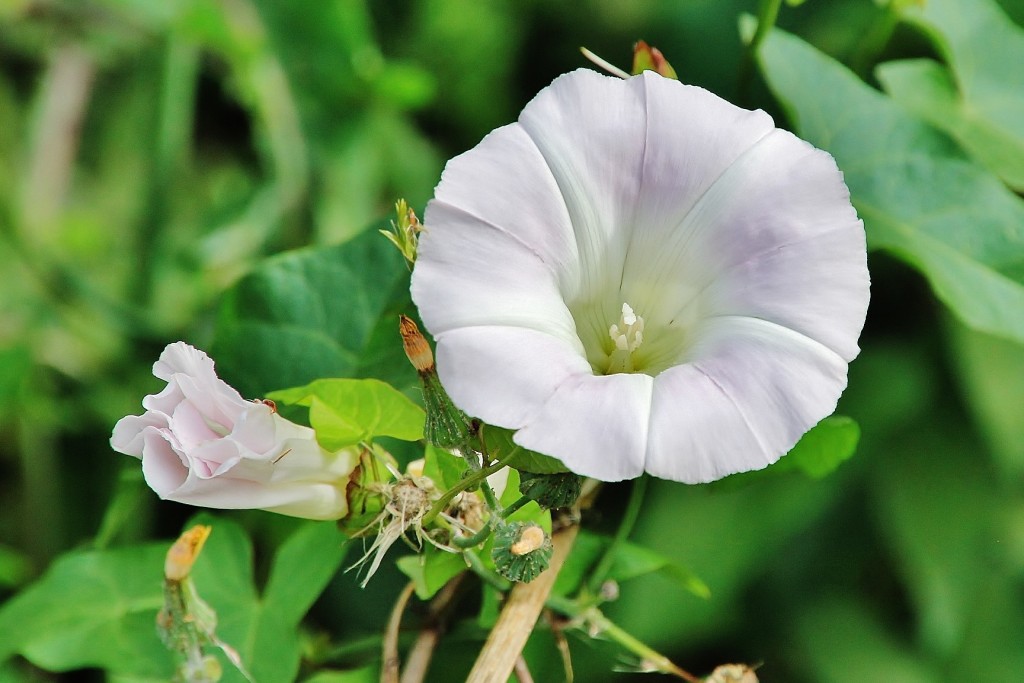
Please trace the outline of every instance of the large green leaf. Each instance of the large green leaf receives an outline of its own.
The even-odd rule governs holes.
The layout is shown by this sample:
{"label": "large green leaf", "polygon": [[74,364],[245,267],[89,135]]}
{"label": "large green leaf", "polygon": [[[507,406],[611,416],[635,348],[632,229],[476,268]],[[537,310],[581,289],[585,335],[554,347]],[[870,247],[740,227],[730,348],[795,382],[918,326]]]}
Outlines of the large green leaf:
{"label": "large green leaf", "polygon": [[997,335],[1024,341],[1024,203],[986,170],[971,162],[946,135],[908,113],[891,100],[860,81],[852,72],[797,38],[775,29],[763,44],[758,58],[770,88],[784,105],[801,136],[832,153],[844,173],[854,203],[865,223],[870,246],[889,250],[922,271],[941,300],[969,326]]}
{"label": "large green leaf", "polygon": [[98,667],[122,674],[168,680],[173,670],[172,658],[158,638],[155,623],[156,615],[163,603],[162,584],[164,557],[169,545],[157,543],[111,550],[75,552],[59,558],[41,579],[6,603],[0,611],[0,663],[15,654],[20,654],[36,665],[48,670],[63,671],[88,667]]}
{"label": "large green leaf", "polygon": [[931,60],[916,60],[882,65],[878,74],[887,91],[898,101],[916,114],[952,135],[975,157],[1017,190],[1024,190],[1024,40],[1024,30],[1013,23],[994,0],[930,0],[907,10],[906,17],[930,34],[950,70]]}
{"label": "large green leaf", "polygon": [[822,683],[860,683],[864,681],[884,681],[888,683],[937,683],[948,680],[964,680],[944,678],[928,666],[922,658],[910,652],[909,644],[900,640],[883,622],[859,603],[849,599],[833,598],[815,605],[799,614],[795,633],[787,641],[805,670],[805,679]]}
{"label": "large green leaf", "polygon": [[[656,573],[668,578],[682,588],[702,598],[710,597],[710,590],[704,582],[685,566],[646,547],[626,541],[619,544],[615,551],[614,559],[607,578],[620,582]],[[583,530],[578,535],[572,550],[557,578],[553,591],[559,595],[570,595],[576,592],[583,583],[588,572],[605,552],[612,540],[608,537]]]}
{"label": "large green leaf", "polygon": [[310,408],[310,423],[317,433],[317,438],[327,450],[336,450],[378,437],[386,436],[408,441],[415,441],[423,438],[424,411],[403,394],[386,383],[373,379],[321,379],[302,387],[273,392],[268,396],[276,401],[305,406]]}
{"label": "large green leaf", "polygon": [[[237,650],[246,667],[256,681],[293,681],[298,673],[300,660],[299,622],[336,572],[344,556],[344,538],[333,523],[302,523],[275,554],[266,586],[261,597],[256,590],[253,575],[253,549],[243,530],[233,522],[203,514],[196,518],[196,522],[213,525],[213,530],[194,568],[193,575],[199,595],[215,609],[218,617],[217,634],[221,640]],[[225,663],[224,683],[243,683],[242,676]]]}
{"label": "large green leaf", "polygon": [[224,377],[244,394],[255,397],[274,389],[304,385],[321,377],[377,377],[401,388],[416,386],[416,376],[403,353],[397,330],[398,313],[412,309],[408,293],[408,271],[398,251],[374,231],[369,231],[346,243],[332,247],[304,249],[269,259],[227,293],[219,316],[213,354]]}

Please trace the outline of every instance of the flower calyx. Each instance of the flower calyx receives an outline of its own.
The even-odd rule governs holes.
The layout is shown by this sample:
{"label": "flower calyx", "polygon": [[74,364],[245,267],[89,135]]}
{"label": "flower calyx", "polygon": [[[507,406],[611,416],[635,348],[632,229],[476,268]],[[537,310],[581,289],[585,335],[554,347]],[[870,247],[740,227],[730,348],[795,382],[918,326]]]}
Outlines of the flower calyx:
{"label": "flower calyx", "polygon": [[570,472],[551,474],[539,474],[527,472],[520,472],[520,480],[519,489],[522,494],[535,501],[543,508],[556,508],[569,507],[576,503],[582,491],[583,478]]}
{"label": "flower calyx", "polygon": [[498,574],[514,582],[528,583],[541,574],[549,565],[553,550],[552,543],[547,533],[537,524],[523,522],[501,523],[494,532],[494,545],[491,556]]}

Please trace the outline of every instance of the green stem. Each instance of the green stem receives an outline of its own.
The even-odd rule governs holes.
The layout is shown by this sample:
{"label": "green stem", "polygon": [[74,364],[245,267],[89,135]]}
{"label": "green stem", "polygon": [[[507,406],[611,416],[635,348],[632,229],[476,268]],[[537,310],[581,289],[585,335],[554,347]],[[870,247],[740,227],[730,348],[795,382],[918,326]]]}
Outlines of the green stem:
{"label": "green stem", "polygon": [[619,548],[627,539],[632,532],[638,518],[646,492],[647,484],[647,478],[642,476],[634,480],[623,516],[614,536],[605,550],[600,560],[591,574],[587,584],[587,589],[591,595],[598,595],[602,586],[609,574]]}
{"label": "green stem", "polygon": [[484,496],[485,500],[493,515],[500,515],[502,509],[492,488],[486,480],[485,478],[480,484],[480,489]]}
{"label": "green stem", "polygon": [[506,519],[512,515],[517,511],[532,501],[532,499],[526,496],[523,496],[502,510],[499,516],[503,519]]}
{"label": "green stem", "polygon": [[741,59],[737,82],[737,89],[740,101],[745,103],[749,98],[750,84],[753,76],[756,53],[759,47],[775,24],[782,4],[782,0],[761,0],[759,5],[757,27],[746,48]]}
{"label": "green stem", "polygon": [[454,497],[463,491],[485,480],[487,476],[496,472],[506,466],[501,460],[468,475],[447,491],[437,500],[424,516],[422,520],[422,525],[427,526],[442,512],[443,512]]}
{"label": "green stem", "polygon": [[484,542],[490,535],[492,531],[492,526],[488,523],[471,536],[467,537],[452,537],[452,543],[457,547],[463,549],[473,548]]}
{"label": "green stem", "polygon": [[574,620],[579,620],[589,625],[590,629],[611,640],[659,671],[676,676],[691,683],[701,683],[701,679],[680,668],[669,659],[632,635],[607,618],[597,607],[585,607],[573,600],[555,595],[550,595],[545,603],[547,607]]}
{"label": "green stem", "polygon": [[508,592],[512,587],[512,583],[485,567],[479,557],[471,550],[464,550],[463,555],[469,566],[470,570],[474,572],[482,581],[499,591],[504,592]]}

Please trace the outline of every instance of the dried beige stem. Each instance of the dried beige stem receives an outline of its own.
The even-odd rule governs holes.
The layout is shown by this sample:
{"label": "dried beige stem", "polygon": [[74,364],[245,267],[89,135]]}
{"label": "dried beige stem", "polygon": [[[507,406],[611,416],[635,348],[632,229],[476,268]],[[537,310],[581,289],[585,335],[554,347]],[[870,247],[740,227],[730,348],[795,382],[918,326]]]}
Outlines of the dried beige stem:
{"label": "dried beige stem", "polygon": [[492,630],[467,679],[467,683],[506,683],[542,611],[559,572],[576,538],[578,526],[572,525],[554,533],[552,539],[554,550],[549,567],[530,583],[518,584],[512,589],[496,624]]}
{"label": "dried beige stem", "polygon": [[382,648],[382,654],[381,683],[399,683],[399,674],[401,662],[398,649],[398,644],[401,621],[405,608],[414,591],[415,585],[411,581],[399,596],[393,608],[386,628]]}
{"label": "dried beige stem", "polygon": [[21,218],[23,235],[29,243],[35,245],[45,242],[63,206],[78,148],[80,133],[97,67],[90,54],[83,48],[76,45],[68,45],[56,49],[53,53],[39,92],[31,141],[30,162],[25,172],[21,200]]}

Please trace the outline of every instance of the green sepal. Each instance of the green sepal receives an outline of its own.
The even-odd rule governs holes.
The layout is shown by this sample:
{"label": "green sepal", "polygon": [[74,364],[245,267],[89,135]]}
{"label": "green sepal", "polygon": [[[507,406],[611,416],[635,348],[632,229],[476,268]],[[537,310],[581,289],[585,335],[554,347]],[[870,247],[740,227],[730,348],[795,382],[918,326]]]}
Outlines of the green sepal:
{"label": "green sepal", "polygon": [[441,448],[464,450],[469,447],[477,432],[478,426],[462,411],[456,407],[441,384],[436,372],[420,372],[422,384],[426,418],[424,429],[424,437],[427,442]]}
{"label": "green sepal", "polygon": [[483,438],[489,458],[499,460],[513,468],[522,471],[543,474],[551,474],[569,472],[568,468],[558,459],[523,448],[513,441],[513,431],[488,425],[483,428]]}
{"label": "green sepal", "polygon": [[568,507],[574,504],[581,494],[583,478],[570,472],[551,474],[541,474],[523,471],[521,475],[519,489],[522,494],[537,502],[542,508],[551,508]]}
{"label": "green sepal", "polygon": [[359,462],[351,474],[347,486],[348,514],[338,522],[338,529],[347,536],[352,537],[363,531],[379,516],[387,502],[383,493],[381,484],[390,480],[392,475],[385,463],[396,466],[394,458],[382,448],[375,446],[373,451],[365,449],[361,452]]}

